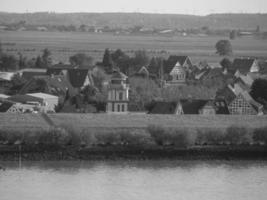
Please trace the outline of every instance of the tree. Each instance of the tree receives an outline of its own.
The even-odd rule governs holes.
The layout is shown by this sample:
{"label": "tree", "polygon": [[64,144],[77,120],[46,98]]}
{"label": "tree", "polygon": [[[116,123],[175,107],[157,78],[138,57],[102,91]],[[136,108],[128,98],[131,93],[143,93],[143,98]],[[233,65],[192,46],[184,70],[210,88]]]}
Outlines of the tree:
{"label": "tree", "polygon": [[228,69],[232,66],[232,62],[227,58],[223,58],[220,62],[220,66],[221,65],[223,69]]}
{"label": "tree", "polygon": [[35,67],[38,68],[43,68],[43,64],[42,60],[40,56],[38,56],[35,63]]}
{"label": "tree", "polygon": [[229,37],[232,41],[233,40],[235,39],[237,34],[236,31],[237,30],[232,30],[229,35]]}
{"label": "tree", "polygon": [[232,46],[229,40],[221,40],[217,42],[215,46],[216,48],[216,53],[222,56],[228,55],[232,55],[233,51],[232,53]]}
{"label": "tree", "polygon": [[0,62],[1,66],[0,64],[1,70],[5,71],[14,70],[18,70],[18,62],[15,56],[11,55],[9,55],[2,53]]}
{"label": "tree", "polygon": [[83,53],[80,53],[76,54],[70,57],[69,60],[72,65],[77,66],[80,68],[82,68],[91,69],[92,67],[93,58]]}
{"label": "tree", "polygon": [[106,78],[106,74],[105,73],[102,69],[98,68],[98,69],[95,70],[95,68],[92,73],[92,77],[94,82],[94,85],[100,90],[98,91],[102,91],[103,83]]}
{"label": "tree", "polygon": [[138,110],[144,110],[145,105],[155,99],[160,97],[160,90],[156,83],[152,80],[151,79],[137,78],[130,78],[129,81],[131,86],[130,95],[129,93],[130,106],[135,104],[135,108]]}
{"label": "tree", "polygon": [[105,49],[104,56],[103,54],[103,59],[102,63],[104,68],[107,73],[112,73],[114,66],[114,65],[111,54],[110,53],[109,49]]}
{"label": "tree", "polygon": [[13,86],[11,86],[9,94],[15,94],[26,84],[27,80],[23,78],[23,77],[18,74],[16,74],[12,77],[11,81],[11,85]]}
{"label": "tree", "polygon": [[50,51],[46,48],[46,49],[43,50],[42,58],[43,66],[41,67],[46,68],[47,68],[51,66],[52,62],[52,60],[51,55],[52,55]]}
{"label": "tree", "polygon": [[256,79],[253,83],[251,87],[251,91],[250,93],[253,98],[258,101],[262,103],[267,105],[266,102],[267,104],[267,80],[265,79]]}

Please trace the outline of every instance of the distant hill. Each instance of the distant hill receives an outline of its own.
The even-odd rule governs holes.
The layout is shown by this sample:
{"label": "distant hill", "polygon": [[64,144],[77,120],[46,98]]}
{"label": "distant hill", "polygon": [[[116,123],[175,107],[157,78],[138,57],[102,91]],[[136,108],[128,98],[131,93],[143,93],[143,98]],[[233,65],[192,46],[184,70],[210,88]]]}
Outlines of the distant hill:
{"label": "distant hill", "polygon": [[258,24],[262,30],[267,30],[267,14],[213,14],[205,16],[170,14],[156,14],[134,13],[50,13],[46,12],[36,13],[25,13],[21,14],[0,12],[0,24],[4,24],[17,23],[24,20],[27,24],[36,25],[71,25],[79,26],[82,24],[96,26],[103,26],[127,28],[135,26],[142,26],[150,28],[176,28],[180,29],[191,28],[198,28],[206,26],[216,29],[244,29],[255,30]]}

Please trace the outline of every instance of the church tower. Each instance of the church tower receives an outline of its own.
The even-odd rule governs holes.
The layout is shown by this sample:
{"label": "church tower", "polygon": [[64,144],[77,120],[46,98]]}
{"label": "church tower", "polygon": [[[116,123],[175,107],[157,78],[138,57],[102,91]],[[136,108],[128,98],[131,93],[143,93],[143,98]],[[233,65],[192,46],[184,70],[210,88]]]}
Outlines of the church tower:
{"label": "church tower", "polygon": [[111,80],[108,87],[108,98],[107,105],[106,109],[107,113],[128,113],[129,90],[129,86],[127,82],[128,77],[124,74],[118,71],[114,71],[112,75]]}

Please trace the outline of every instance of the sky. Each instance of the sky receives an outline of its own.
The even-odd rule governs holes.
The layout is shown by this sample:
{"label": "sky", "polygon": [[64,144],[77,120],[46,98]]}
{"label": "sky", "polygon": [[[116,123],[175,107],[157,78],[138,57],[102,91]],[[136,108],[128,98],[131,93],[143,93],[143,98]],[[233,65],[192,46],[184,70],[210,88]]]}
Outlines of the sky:
{"label": "sky", "polygon": [[213,13],[267,13],[267,0],[0,0],[0,11],[9,12],[17,12],[21,13],[28,12],[40,12],[44,11],[65,13],[66,12],[131,12],[154,13],[163,13],[186,14],[205,15]]}

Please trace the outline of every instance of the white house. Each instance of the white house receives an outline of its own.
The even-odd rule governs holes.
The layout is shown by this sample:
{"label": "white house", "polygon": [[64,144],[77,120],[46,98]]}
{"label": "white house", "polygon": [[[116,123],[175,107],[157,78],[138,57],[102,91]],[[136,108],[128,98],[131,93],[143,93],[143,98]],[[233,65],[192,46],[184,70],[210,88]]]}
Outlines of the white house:
{"label": "white house", "polygon": [[129,86],[127,83],[127,79],[128,77],[124,74],[120,72],[116,71],[117,72],[114,72],[111,78],[111,80],[108,87],[108,98],[107,102],[106,111],[108,113],[127,113],[128,111],[129,91]]}

